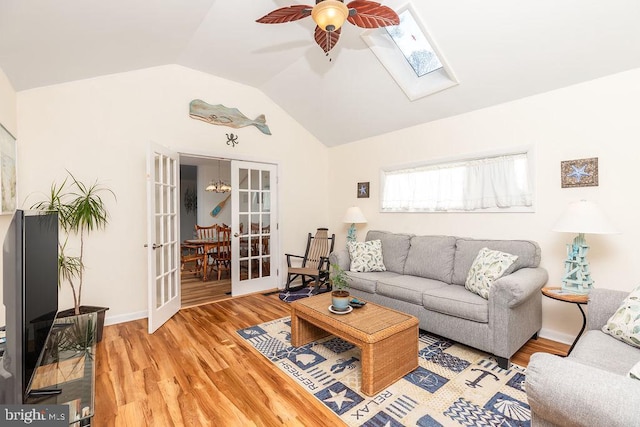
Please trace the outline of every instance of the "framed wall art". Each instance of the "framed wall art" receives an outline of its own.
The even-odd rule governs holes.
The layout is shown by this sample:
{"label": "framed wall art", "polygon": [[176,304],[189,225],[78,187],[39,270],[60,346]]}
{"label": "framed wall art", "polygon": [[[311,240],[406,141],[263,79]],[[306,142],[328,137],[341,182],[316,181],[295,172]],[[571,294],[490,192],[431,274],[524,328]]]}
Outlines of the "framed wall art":
{"label": "framed wall art", "polygon": [[598,158],[587,158],[585,159],[579,159],[575,160],[561,161],[561,187],[566,188],[579,187],[598,186]]}
{"label": "framed wall art", "polygon": [[0,214],[6,214],[13,213],[16,208],[16,140],[10,132],[5,127],[0,124]]}
{"label": "framed wall art", "polygon": [[359,182],[357,185],[357,198],[369,198],[369,182]]}

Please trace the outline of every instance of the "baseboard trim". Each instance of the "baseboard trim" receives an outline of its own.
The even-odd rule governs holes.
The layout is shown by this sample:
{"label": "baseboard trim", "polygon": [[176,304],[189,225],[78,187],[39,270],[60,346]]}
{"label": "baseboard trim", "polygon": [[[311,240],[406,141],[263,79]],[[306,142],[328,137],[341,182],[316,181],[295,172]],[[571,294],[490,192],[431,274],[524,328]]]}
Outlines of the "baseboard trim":
{"label": "baseboard trim", "polygon": [[142,311],[120,315],[113,316],[109,316],[107,311],[107,315],[105,318],[105,326],[117,324],[147,318],[147,311]]}
{"label": "baseboard trim", "polygon": [[543,338],[562,343],[566,344],[571,345],[575,339],[576,336],[574,335],[562,333],[544,328],[540,330],[539,336]]}

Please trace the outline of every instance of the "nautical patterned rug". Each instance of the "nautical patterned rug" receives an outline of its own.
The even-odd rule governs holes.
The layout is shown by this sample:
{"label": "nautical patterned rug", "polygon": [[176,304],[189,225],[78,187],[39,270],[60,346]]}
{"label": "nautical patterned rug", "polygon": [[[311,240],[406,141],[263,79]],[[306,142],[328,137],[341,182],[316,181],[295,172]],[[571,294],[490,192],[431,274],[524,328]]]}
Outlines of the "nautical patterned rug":
{"label": "nautical patterned rug", "polygon": [[329,292],[327,285],[321,286],[317,292],[314,291],[314,286],[307,287],[294,291],[284,291],[280,292],[279,297],[280,300],[290,303],[296,300],[309,297],[315,295],[327,292]]}
{"label": "nautical patterned rug", "polygon": [[375,396],[369,397],[360,393],[360,349],[334,335],[298,348],[290,345],[290,318],[286,317],[237,331],[239,335],[307,391],[324,404],[350,426],[419,426],[423,427],[450,426],[530,426],[530,412],[524,388],[525,368],[512,364],[510,370],[503,370],[486,354],[454,342],[420,331],[419,342],[419,367]]}

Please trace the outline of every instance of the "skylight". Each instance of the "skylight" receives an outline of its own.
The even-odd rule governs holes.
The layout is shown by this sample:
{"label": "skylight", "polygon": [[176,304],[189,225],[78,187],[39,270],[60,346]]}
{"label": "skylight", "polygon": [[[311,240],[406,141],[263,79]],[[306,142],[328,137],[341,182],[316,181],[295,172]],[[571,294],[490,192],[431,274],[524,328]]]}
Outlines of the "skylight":
{"label": "skylight", "polygon": [[430,36],[411,3],[396,10],[401,20],[399,25],[365,31],[361,36],[378,59],[388,71],[411,101],[418,99],[457,85],[458,81],[442,55],[435,42]]}
{"label": "skylight", "polygon": [[443,65],[424,34],[416,22],[409,10],[406,10],[399,14],[400,24],[396,26],[392,26],[384,27],[418,77],[422,76],[443,67]]}

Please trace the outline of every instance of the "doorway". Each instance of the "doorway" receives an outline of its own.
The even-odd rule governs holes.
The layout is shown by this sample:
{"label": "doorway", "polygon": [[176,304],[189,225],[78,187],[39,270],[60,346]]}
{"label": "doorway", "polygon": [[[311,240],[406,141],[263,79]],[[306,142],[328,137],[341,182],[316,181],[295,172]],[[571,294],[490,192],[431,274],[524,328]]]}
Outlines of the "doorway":
{"label": "doorway", "polygon": [[[221,189],[215,187],[217,183],[229,184],[231,180],[231,161],[227,159],[184,155],[180,154],[180,241],[183,242],[181,256],[194,250],[183,243],[199,237],[196,231],[196,225],[202,227],[209,227],[215,225],[222,225],[233,226],[231,211],[230,192],[217,192]],[[232,282],[230,270],[220,270],[220,274],[213,270],[213,257],[206,256],[207,264],[203,266],[197,257],[185,258],[190,260],[181,264],[181,308],[191,307],[231,298]]]}

